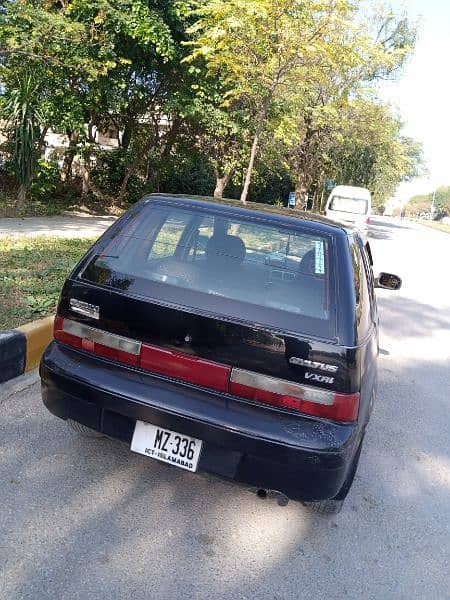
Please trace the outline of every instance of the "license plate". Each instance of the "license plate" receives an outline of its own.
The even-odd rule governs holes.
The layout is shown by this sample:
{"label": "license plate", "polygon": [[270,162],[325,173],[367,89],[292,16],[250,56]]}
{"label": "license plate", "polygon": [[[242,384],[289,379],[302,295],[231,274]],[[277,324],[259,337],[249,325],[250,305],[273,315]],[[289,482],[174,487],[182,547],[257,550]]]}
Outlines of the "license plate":
{"label": "license plate", "polygon": [[133,451],[187,470],[195,472],[196,470],[202,446],[202,441],[198,439],[194,438],[141,421],[137,420],[131,444],[131,450]]}

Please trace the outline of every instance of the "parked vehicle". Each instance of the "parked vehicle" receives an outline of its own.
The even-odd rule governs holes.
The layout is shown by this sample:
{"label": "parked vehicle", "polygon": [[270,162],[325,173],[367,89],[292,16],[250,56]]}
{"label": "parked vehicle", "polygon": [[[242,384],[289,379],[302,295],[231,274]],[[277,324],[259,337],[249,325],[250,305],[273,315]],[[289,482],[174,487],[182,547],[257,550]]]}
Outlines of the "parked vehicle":
{"label": "parked vehicle", "polygon": [[329,218],[351,224],[359,229],[364,239],[367,237],[368,227],[371,215],[371,195],[368,189],[360,187],[337,185],[331,192],[326,205],[325,214]]}
{"label": "parked vehicle", "polygon": [[359,234],[327,219],[263,205],[211,201],[152,194],[141,200],[97,241],[64,283],[55,321],[54,340],[45,351],[40,368],[43,400],[48,409],[80,432],[92,435],[102,434],[128,442],[133,451],[190,471],[203,470],[255,487],[262,496],[270,489],[307,503],[321,512],[339,512],[353,480],[376,392],[378,341],[378,318],[374,286],[397,289],[402,285],[399,277],[385,273],[373,279],[370,255]]}

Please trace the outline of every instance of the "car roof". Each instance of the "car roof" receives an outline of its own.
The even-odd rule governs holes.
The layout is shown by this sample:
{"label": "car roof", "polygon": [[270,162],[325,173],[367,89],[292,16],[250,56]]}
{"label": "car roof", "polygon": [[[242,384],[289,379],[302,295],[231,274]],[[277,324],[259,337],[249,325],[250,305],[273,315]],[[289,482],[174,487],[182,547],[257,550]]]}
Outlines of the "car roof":
{"label": "car roof", "polygon": [[366,199],[371,200],[371,193],[367,188],[355,186],[338,185],[332,190],[330,195],[349,194],[349,197],[352,198],[356,197],[355,194],[362,199]]}
{"label": "car roof", "polygon": [[285,224],[291,224],[296,221],[301,221],[307,224],[312,224],[325,233],[336,233],[336,230],[341,230],[347,234],[351,234],[356,229],[351,226],[347,226],[342,222],[324,217],[320,215],[297,210],[284,207],[261,203],[247,202],[244,206],[241,201],[233,199],[218,199],[206,196],[153,193],[144,197],[142,201],[160,199],[170,202],[188,204],[194,206],[204,206],[206,209],[211,203],[230,208],[235,212],[246,214],[250,214],[253,212],[260,212],[275,218],[276,220]]}

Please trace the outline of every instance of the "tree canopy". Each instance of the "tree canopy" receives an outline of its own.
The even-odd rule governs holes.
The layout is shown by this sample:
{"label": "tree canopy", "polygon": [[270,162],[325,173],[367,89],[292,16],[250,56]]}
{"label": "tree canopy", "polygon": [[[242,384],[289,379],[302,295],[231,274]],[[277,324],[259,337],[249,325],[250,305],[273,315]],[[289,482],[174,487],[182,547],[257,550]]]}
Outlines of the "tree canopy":
{"label": "tree canopy", "polygon": [[[289,190],[294,188],[300,206],[308,195],[317,210],[327,182],[369,186],[380,205],[394,191],[399,182],[420,172],[422,160],[419,144],[403,135],[401,122],[395,112],[377,98],[376,85],[381,78],[396,77],[414,48],[415,27],[406,15],[354,0],[135,0],[0,0],[0,123],[5,139],[1,149],[4,159],[4,169],[9,170],[20,188],[19,205],[23,204],[28,189],[34,194],[33,180],[41,178],[40,169],[53,174],[52,193],[91,194],[112,205],[131,201],[146,191],[165,191],[223,195],[274,202],[284,201]],[[53,156],[47,147],[47,161],[55,160],[52,170],[41,161],[49,131],[65,139]],[[107,133],[114,141],[107,148],[101,140]],[[18,103],[25,107],[19,120]]]}
{"label": "tree canopy", "polygon": [[423,213],[430,213],[432,205],[437,216],[446,216],[450,215],[450,186],[441,186],[431,193],[423,195],[417,195],[412,197],[405,206],[405,212],[407,216],[419,216]]}

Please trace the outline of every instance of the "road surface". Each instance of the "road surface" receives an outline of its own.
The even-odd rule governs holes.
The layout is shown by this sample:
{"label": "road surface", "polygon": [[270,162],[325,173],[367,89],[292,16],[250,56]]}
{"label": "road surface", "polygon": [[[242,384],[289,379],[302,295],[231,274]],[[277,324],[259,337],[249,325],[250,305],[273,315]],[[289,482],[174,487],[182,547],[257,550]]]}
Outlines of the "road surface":
{"label": "road surface", "polygon": [[200,474],[191,474],[131,453],[125,445],[108,439],[88,441],[69,431],[63,422],[50,415],[41,405],[38,386],[0,399],[0,598],[133,600],[193,598],[198,599],[409,599],[450,599],[450,306],[449,279],[450,235],[389,219],[376,219],[369,234],[377,269],[389,269],[403,276],[404,286],[400,292],[378,292],[382,329],[378,401],[368,430],[357,477],[341,514],[327,519],[294,502],[280,507],[274,499],[261,500],[247,490]]}

